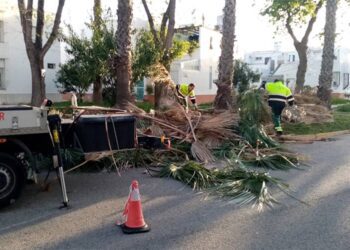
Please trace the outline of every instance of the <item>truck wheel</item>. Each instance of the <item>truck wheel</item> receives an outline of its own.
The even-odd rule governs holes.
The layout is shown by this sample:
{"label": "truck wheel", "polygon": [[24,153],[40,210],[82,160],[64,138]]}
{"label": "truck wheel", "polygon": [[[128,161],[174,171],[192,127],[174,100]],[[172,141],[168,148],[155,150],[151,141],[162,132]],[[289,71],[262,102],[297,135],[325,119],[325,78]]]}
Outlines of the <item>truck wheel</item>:
{"label": "truck wheel", "polygon": [[0,153],[0,208],[10,204],[14,203],[19,196],[23,188],[25,181],[25,171],[17,159],[9,154],[4,153]]}

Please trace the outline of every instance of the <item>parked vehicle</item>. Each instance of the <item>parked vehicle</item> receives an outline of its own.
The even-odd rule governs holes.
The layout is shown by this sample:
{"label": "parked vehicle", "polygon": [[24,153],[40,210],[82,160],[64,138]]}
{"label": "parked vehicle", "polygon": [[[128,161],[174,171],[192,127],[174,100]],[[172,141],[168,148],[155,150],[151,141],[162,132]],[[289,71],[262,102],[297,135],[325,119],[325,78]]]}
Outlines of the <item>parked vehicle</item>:
{"label": "parked vehicle", "polygon": [[126,114],[104,115],[83,115],[79,116],[74,120],[65,120],[64,123],[58,115],[48,115],[48,109],[44,107],[40,108],[22,105],[17,106],[0,106],[0,207],[14,203],[19,197],[28,179],[36,181],[36,177],[39,167],[35,156],[39,154],[52,157],[53,167],[58,173],[60,184],[62,191],[63,205],[67,207],[68,203],[63,165],[64,165],[64,160],[61,155],[62,149],[73,148],[79,148],[83,153],[130,148],[135,147],[135,117]]}

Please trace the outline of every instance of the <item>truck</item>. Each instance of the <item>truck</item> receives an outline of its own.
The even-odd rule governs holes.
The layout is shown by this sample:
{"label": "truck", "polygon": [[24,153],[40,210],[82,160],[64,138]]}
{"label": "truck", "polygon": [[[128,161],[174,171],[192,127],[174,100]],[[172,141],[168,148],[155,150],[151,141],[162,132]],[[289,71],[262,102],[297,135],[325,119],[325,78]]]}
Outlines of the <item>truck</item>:
{"label": "truck", "polygon": [[68,207],[68,199],[65,180],[64,167],[65,162],[62,156],[62,150],[69,148],[79,148],[84,154],[88,153],[122,149],[135,147],[136,135],[135,118],[129,114],[85,115],[81,114],[73,119],[64,120],[57,114],[49,115],[47,107],[34,107],[26,105],[5,105],[0,107],[0,207],[6,206],[13,203],[19,198],[26,183],[29,180],[37,182],[37,174],[39,170],[37,155],[43,155],[52,158],[52,164],[51,168],[56,170],[61,189],[63,202],[63,207]]}

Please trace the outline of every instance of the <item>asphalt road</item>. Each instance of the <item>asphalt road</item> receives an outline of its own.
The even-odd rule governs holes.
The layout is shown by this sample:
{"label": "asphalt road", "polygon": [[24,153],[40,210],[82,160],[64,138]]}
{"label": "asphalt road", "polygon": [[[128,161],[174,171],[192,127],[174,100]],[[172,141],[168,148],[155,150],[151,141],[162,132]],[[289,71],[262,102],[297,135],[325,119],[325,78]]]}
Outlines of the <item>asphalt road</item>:
{"label": "asphalt road", "polygon": [[[115,174],[102,173],[94,174],[69,174],[67,180],[71,208],[67,210],[57,210],[61,198],[58,184],[53,184],[50,192],[39,192],[36,186],[29,186],[16,204],[0,211],[0,249],[153,249],[299,249],[350,249],[350,135],[331,142],[318,142],[311,145],[293,145],[294,149],[311,157],[313,167],[307,171],[292,171],[278,174],[290,183],[297,197],[309,203],[308,207],[280,193],[276,194],[282,204],[272,209],[259,213],[249,207],[241,207],[218,200],[207,200],[205,195],[196,193],[174,180],[153,178],[142,173],[143,169],[131,170],[119,177]],[[152,232],[136,235],[124,235],[115,223],[122,211],[127,197],[130,183],[134,179],[139,180],[146,222],[150,224]]]}

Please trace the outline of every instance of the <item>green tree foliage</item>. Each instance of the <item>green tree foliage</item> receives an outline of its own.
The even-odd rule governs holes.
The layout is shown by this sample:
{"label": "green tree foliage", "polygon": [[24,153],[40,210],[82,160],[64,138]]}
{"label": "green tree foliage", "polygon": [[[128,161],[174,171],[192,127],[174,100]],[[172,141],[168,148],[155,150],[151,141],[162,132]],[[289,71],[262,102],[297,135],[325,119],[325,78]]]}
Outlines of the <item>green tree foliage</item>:
{"label": "green tree foliage", "polygon": [[298,25],[304,23],[308,23],[309,17],[314,15],[317,8],[317,5],[321,1],[310,0],[268,0],[267,6],[261,14],[270,16],[272,22],[276,24],[280,22],[285,23],[289,17],[290,24],[296,24]]}
{"label": "green tree foliage", "polygon": [[255,82],[256,82],[260,79],[260,75],[249,68],[248,64],[240,60],[235,60],[234,65],[234,70],[233,83],[234,87],[238,87],[238,93],[242,93],[249,89],[250,83]]}
{"label": "green tree foliage", "polygon": [[57,87],[61,88],[62,92],[73,91],[77,93],[78,100],[81,101],[83,96],[88,90],[91,84],[91,78],[89,74],[89,65],[81,61],[77,60],[70,60],[69,62],[60,66],[60,69],[57,75],[56,83]]}
{"label": "green tree foliage", "polygon": [[[163,55],[162,51],[158,49],[154,41],[154,37],[150,31],[143,29],[138,32],[136,41],[136,45],[133,54],[133,63],[132,67],[133,73],[133,82],[140,80],[144,77],[150,77],[150,72],[151,66],[157,64],[161,59]],[[175,36],[172,46],[169,51],[169,59],[170,63],[176,59],[183,57],[186,54],[190,54],[200,45],[195,41],[190,41],[184,40],[179,37]]]}
{"label": "green tree foliage", "polygon": [[[103,85],[108,86],[113,85],[112,81],[111,63],[111,59],[115,52],[115,41],[114,36],[115,32],[109,18],[104,18],[100,31],[95,33],[90,39],[84,34],[80,36],[73,30],[71,26],[68,26],[68,35],[64,36],[64,40],[68,45],[65,49],[70,59],[65,64],[61,65],[56,77],[56,84],[62,91],[75,89],[80,95],[84,95],[84,94],[95,80],[101,77]],[[93,30],[94,23],[93,21],[85,25],[91,30]],[[110,14],[107,13],[107,17],[111,17]]]}
{"label": "green tree foliage", "polygon": [[[318,12],[323,5],[325,0],[268,0],[265,8],[261,14],[269,16],[272,22],[275,24],[284,26],[289,34],[293,40],[294,46],[298,53],[299,59],[299,64],[297,72],[296,81],[296,87],[295,92],[298,93],[301,91],[304,85],[306,72],[307,68],[307,58],[308,40],[317,16]],[[306,28],[303,36],[300,40],[296,37],[294,29],[295,26],[301,27],[304,24],[306,24]]]}

